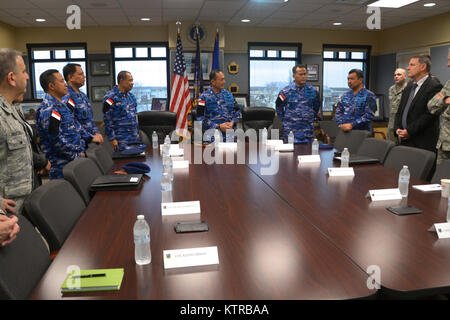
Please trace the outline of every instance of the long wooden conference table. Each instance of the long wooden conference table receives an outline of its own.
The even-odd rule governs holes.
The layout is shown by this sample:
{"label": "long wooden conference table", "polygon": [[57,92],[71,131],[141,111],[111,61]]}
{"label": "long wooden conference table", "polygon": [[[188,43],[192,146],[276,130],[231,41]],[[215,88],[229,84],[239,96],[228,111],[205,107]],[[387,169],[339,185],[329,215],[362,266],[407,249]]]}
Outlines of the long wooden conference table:
{"label": "long wooden conference table", "polygon": [[[447,204],[438,192],[427,194],[410,189],[409,204],[422,209],[424,214],[397,217],[385,209],[386,205],[375,204],[364,197],[369,189],[396,187],[398,174],[380,165],[356,166],[354,179],[329,177],[326,173],[328,167],[339,166],[332,159],[332,150],[321,151],[321,164],[304,166],[297,163],[297,155],[310,153],[311,145],[296,145],[294,153],[279,153],[279,171],[273,175],[261,175],[261,164],[233,164],[190,164],[189,169],[175,170],[173,186],[173,201],[201,201],[201,220],[209,222],[209,232],[178,234],[172,229],[177,218],[162,217],[160,183],[162,172],[162,159],[158,153],[148,148],[147,164],[152,168],[149,176],[138,191],[107,191],[97,192],[32,295],[32,299],[313,299],[351,299],[373,297],[377,290],[369,284],[370,266],[379,266],[381,288],[408,297],[438,293],[448,293],[450,286],[450,240],[438,240],[436,234],[426,231],[433,223],[444,222]],[[124,268],[124,277],[120,291],[70,294],[61,295],[60,289],[70,265],[75,265],[83,269]],[[202,247],[218,246],[219,265],[164,270],[162,250]],[[136,265],[134,258],[133,227],[137,214],[143,214],[150,225],[152,262],[145,266]],[[412,185],[425,182],[412,179]],[[127,161],[115,162],[117,168]]]}

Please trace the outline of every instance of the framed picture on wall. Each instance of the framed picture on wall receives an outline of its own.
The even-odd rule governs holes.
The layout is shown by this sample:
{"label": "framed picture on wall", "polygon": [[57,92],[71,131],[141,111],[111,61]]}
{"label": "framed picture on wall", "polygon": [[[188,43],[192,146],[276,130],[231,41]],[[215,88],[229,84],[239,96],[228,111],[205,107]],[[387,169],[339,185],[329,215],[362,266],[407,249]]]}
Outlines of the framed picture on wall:
{"label": "framed picture on wall", "polygon": [[91,86],[92,100],[94,102],[99,102],[103,101],[103,99],[107,91],[108,91],[112,88],[109,86],[93,86],[92,88]]}
{"label": "framed picture on wall", "polygon": [[[201,60],[203,76],[203,80],[209,80],[209,73],[211,69],[212,65],[212,52],[202,52],[201,55]],[[184,52],[184,56],[186,64],[186,71],[188,76],[188,80],[194,80],[195,71],[195,67],[194,63],[196,52]]]}
{"label": "framed picture on wall", "polygon": [[150,110],[155,110],[166,111],[167,109],[167,98],[152,98],[152,109]]}
{"label": "framed picture on wall", "polygon": [[319,65],[317,64],[308,64],[307,67],[307,81],[318,81],[319,79]]}
{"label": "framed picture on wall", "polygon": [[241,109],[244,108],[246,108],[248,105],[247,101],[248,99],[248,95],[246,94],[234,94],[234,97],[237,104],[240,105]]}
{"label": "framed picture on wall", "polygon": [[110,65],[108,60],[98,60],[94,61],[91,61],[91,75],[96,76],[106,75],[110,75]]}
{"label": "framed picture on wall", "polygon": [[34,99],[30,100],[25,100],[20,103],[20,106],[24,115],[25,119],[31,125],[35,125],[36,121],[35,122],[35,117],[36,111],[42,102],[42,99]]}

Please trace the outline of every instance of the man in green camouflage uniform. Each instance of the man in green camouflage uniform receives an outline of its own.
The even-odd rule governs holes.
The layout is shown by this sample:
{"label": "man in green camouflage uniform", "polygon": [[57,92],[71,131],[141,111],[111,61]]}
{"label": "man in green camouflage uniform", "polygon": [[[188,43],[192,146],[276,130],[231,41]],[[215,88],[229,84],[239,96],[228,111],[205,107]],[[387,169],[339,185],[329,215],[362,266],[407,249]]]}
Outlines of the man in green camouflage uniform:
{"label": "man in green camouflage uniform", "polygon": [[16,202],[15,210],[16,214],[20,214],[25,197],[31,193],[33,185],[33,174],[32,151],[31,146],[24,122],[18,112],[14,104],[22,101],[25,93],[28,76],[24,62],[21,53],[10,49],[0,49],[0,197],[10,199]]}
{"label": "man in green camouflage uniform", "polygon": [[389,88],[389,95],[390,111],[388,127],[387,132],[387,139],[392,141],[398,145],[398,138],[394,134],[394,125],[395,119],[398,109],[402,95],[402,93],[407,84],[407,75],[405,70],[399,67],[394,73],[394,78],[395,84]]}
{"label": "man in green camouflage uniform", "polygon": [[[431,114],[441,115],[440,126],[440,132],[438,141],[436,147],[438,151],[437,160],[437,164],[441,163],[445,160],[450,158],[450,93],[450,80],[448,80],[442,90],[433,97],[428,103],[428,108]],[[448,54],[448,67],[450,67],[450,51]]]}

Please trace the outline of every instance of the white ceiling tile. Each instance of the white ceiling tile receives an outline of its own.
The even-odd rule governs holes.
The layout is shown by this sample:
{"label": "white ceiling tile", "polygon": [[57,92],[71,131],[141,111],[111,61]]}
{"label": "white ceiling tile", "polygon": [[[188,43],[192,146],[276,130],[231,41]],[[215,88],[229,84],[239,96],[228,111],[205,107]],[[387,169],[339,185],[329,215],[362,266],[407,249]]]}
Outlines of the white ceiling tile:
{"label": "white ceiling tile", "polygon": [[118,0],[123,9],[132,8],[147,8],[151,9],[162,8],[162,0]]}
{"label": "white ceiling tile", "polygon": [[72,5],[77,4],[72,0],[56,0],[58,1],[52,0],[27,0],[35,6],[42,9],[58,8],[65,9],[69,6]]}
{"label": "white ceiling tile", "polygon": [[96,9],[117,8],[121,8],[120,3],[116,0],[74,0],[74,4],[75,4],[79,5],[83,10],[83,8],[88,9]]}
{"label": "white ceiling tile", "polygon": [[124,10],[125,14],[129,16],[142,17],[151,17],[149,18],[161,16],[162,12],[162,10],[161,9],[141,8],[142,9],[134,8],[124,8]]}
{"label": "white ceiling tile", "polygon": [[189,9],[189,8],[193,9],[194,8],[198,9],[202,7],[204,0],[188,0],[190,1],[182,0],[163,0],[163,8],[168,9],[177,9],[184,8]]}
{"label": "white ceiling tile", "polygon": [[105,9],[88,9],[84,10],[85,12],[94,18],[98,18],[98,17],[107,19],[110,17],[120,17],[124,16],[124,14],[123,10],[119,9],[111,9],[107,8]]}
{"label": "white ceiling tile", "polygon": [[36,8],[35,6],[26,0],[19,0],[9,1],[4,0],[0,1],[0,9],[8,9],[32,8]]}
{"label": "white ceiling tile", "polygon": [[204,10],[229,10],[234,9],[232,10],[237,10],[241,8],[245,2],[231,1],[221,1],[214,0],[210,1],[206,1],[203,7]]}

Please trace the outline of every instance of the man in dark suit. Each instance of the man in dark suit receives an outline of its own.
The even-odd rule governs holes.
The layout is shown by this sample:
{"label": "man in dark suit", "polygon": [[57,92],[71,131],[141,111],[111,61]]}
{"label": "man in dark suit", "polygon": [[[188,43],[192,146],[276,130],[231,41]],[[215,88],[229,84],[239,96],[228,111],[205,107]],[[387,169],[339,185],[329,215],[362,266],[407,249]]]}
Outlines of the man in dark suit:
{"label": "man in dark suit", "polygon": [[431,63],[429,56],[425,55],[421,55],[411,58],[407,69],[408,75],[413,81],[408,84],[403,92],[395,122],[394,129],[395,135],[400,138],[400,144],[402,145],[425,149],[436,152],[436,147],[439,131],[439,118],[428,111],[427,103],[435,94],[441,90],[442,85],[430,75]]}

